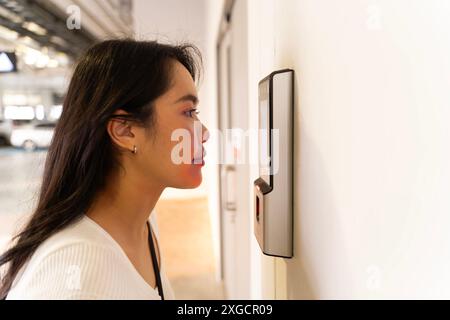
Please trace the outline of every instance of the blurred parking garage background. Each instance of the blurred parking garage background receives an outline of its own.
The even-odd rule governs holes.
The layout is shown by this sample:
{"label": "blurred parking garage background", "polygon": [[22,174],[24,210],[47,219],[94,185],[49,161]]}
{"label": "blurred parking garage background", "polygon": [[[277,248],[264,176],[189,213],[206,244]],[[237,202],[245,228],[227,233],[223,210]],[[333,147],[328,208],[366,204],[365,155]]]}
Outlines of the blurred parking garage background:
{"label": "blurred parking garage background", "polygon": [[240,155],[258,155],[258,139],[249,139],[243,143],[233,137],[224,138],[232,154],[230,162],[217,164],[226,149],[211,137],[206,145],[207,155],[202,186],[193,190],[166,189],[156,208],[162,251],[178,299],[349,299],[450,298],[450,239],[448,229],[450,222],[450,155],[449,142],[450,66],[449,62],[450,1],[444,0],[110,0],[0,0],[0,142],[6,145],[0,147],[0,247],[5,246],[8,239],[32,210],[52,129],[58,120],[66,88],[75,60],[85,48],[97,41],[117,36],[174,43],[186,41],[196,44],[203,53],[204,73],[199,88],[201,119],[212,133],[234,128],[244,132],[258,127],[258,82],[273,71],[288,68],[295,69],[293,172],[294,258],[286,259],[263,255],[253,231],[255,206],[253,183],[259,176],[258,164],[240,161]]}
{"label": "blurred parking garage background", "polygon": [[[100,40],[115,37],[132,37],[142,40],[158,40],[163,42],[190,41],[205,50],[204,40],[207,34],[203,26],[207,1],[198,0],[187,3],[183,1],[113,0],[0,0],[0,248],[0,252],[32,211],[36,199],[46,154],[56,124],[61,113],[66,88],[76,59],[86,48]],[[168,275],[173,285],[177,299],[219,299],[225,297],[217,268],[211,229],[208,198],[204,186],[194,190],[166,190],[156,208],[160,232],[162,252],[165,258]]]}

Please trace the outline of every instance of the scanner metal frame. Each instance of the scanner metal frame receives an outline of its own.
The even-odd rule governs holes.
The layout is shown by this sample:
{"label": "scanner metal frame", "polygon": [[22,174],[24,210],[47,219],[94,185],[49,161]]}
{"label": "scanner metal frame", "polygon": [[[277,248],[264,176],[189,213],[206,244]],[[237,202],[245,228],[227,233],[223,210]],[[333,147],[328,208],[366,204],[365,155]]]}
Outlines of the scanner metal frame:
{"label": "scanner metal frame", "polygon": [[[262,252],[266,255],[276,257],[293,258],[293,149],[293,140],[294,79],[294,69],[282,69],[272,73],[260,81],[258,85],[258,104],[261,100],[260,91],[261,85],[268,81],[269,85],[269,141],[268,152],[270,156],[270,184],[260,177],[254,181],[254,232]],[[275,178],[273,172],[274,163],[272,133],[273,129],[279,129],[279,142],[278,171]],[[287,105],[280,110],[274,110],[274,97]],[[274,78],[276,82],[278,75],[288,88],[276,87],[274,93]],[[258,112],[260,112],[261,105],[258,105]]]}

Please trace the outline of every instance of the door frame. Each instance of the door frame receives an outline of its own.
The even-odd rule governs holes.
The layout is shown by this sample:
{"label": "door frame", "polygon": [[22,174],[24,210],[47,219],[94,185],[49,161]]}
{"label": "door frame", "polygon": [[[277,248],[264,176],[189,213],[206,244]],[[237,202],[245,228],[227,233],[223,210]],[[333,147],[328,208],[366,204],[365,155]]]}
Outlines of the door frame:
{"label": "door frame", "polygon": [[[249,299],[251,295],[251,241],[252,237],[251,230],[251,215],[249,211],[252,201],[248,186],[250,182],[250,163],[241,164],[237,161],[237,154],[248,156],[247,149],[231,146],[233,151],[233,165],[220,166],[219,178],[220,194],[220,210],[221,272],[226,293],[230,299]],[[245,131],[249,128],[248,111],[238,107],[249,103],[249,81],[250,72],[247,68],[248,64],[248,5],[246,1],[226,0],[222,17],[220,36],[217,43],[219,88],[219,102],[224,101],[223,94],[228,94],[227,106],[228,128],[240,128]],[[230,44],[226,53],[230,59],[227,64],[228,82],[225,90],[223,84],[223,71],[221,63],[223,59],[223,42]],[[220,129],[224,120],[221,116],[223,106],[219,104],[218,120]],[[227,198],[224,203],[224,196],[233,195]],[[224,183],[224,179],[228,179],[228,183]]]}
{"label": "door frame", "polygon": [[[230,108],[231,102],[231,85],[230,81],[231,77],[231,63],[230,59],[231,35],[230,36],[232,10],[235,2],[235,0],[225,0],[223,10],[222,18],[220,22],[219,32],[216,45],[217,77],[217,100],[218,104],[217,123],[219,129],[222,130],[222,113],[221,111],[223,107],[227,108],[226,128],[230,128],[231,124],[231,112]],[[224,171],[232,169],[231,167],[221,163],[221,160],[218,166],[219,188],[219,195],[218,199],[219,203],[219,207],[220,243],[220,277],[224,283],[227,292],[227,285],[225,282],[225,263],[224,244],[225,240],[224,229],[224,218],[227,213],[224,204],[226,200],[224,197],[226,191],[223,187]],[[222,88],[223,84],[222,48],[223,44],[227,46],[227,61],[226,65],[227,71],[227,76],[226,93],[223,92]],[[219,144],[219,157],[220,161],[223,153],[223,145]],[[227,96],[225,106],[223,102],[224,98],[222,97],[225,93]]]}

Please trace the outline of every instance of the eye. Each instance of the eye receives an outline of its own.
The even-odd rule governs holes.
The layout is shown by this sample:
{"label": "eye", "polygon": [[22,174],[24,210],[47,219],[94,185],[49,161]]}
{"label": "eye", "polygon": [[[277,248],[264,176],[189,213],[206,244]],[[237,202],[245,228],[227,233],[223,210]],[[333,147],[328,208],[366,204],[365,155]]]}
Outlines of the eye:
{"label": "eye", "polygon": [[199,113],[199,111],[198,110],[194,108],[195,109],[192,109],[188,111],[185,112],[185,114],[189,117],[193,117],[193,115],[194,113],[196,117]]}

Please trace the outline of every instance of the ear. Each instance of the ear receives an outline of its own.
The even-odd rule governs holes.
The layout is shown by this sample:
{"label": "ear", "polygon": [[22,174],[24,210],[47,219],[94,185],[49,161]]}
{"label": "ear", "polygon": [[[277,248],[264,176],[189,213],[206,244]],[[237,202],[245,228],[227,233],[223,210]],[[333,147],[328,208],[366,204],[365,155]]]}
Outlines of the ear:
{"label": "ear", "polygon": [[[124,119],[117,118],[112,118],[107,125],[107,131],[113,143],[122,148],[132,151],[136,144],[135,140],[135,136],[133,132],[133,123]],[[127,115],[128,113],[122,110],[117,110],[113,115]]]}

